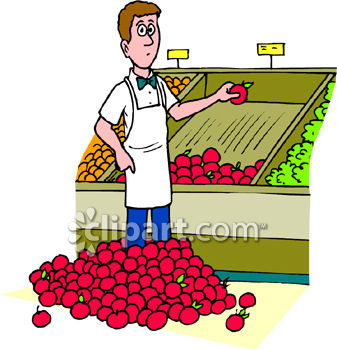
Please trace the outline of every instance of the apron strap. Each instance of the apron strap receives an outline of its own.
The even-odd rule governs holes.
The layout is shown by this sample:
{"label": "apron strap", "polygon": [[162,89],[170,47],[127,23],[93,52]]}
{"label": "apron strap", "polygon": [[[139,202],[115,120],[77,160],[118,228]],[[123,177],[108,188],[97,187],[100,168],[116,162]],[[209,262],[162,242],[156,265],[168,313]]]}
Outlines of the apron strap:
{"label": "apron strap", "polygon": [[137,109],[137,101],[135,93],[131,83],[128,77],[125,77],[124,80],[129,90],[132,102],[133,111],[136,107]]}

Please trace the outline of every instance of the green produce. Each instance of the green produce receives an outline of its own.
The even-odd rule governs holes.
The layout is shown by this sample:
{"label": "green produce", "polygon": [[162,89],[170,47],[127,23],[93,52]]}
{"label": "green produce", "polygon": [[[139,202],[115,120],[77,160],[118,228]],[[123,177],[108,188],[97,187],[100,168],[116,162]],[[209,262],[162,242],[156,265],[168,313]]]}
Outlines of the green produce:
{"label": "green produce", "polygon": [[314,112],[316,119],[306,124],[304,128],[306,130],[302,133],[303,141],[304,142],[296,144],[288,151],[286,162],[282,162],[277,169],[272,169],[271,173],[266,178],[267,184],[274,186],[309,186],[309,175],[310,159],[312,152],[314,143],[318,135],[320,129],[322,125],[330,103],[335,82],[330,82],[327,87],[325,96],[324,97],[325,101],[320,106],[316,108]]}

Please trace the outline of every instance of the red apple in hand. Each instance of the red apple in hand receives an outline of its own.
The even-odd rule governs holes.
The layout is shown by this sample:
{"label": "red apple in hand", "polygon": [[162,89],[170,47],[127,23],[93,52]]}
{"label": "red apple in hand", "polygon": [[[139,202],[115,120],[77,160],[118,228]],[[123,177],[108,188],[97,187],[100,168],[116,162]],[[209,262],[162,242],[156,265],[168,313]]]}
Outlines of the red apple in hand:
{"label": "red apple in hand", "polygon": [[46,311],[38,311],[39,307],[38,305],[36,313],[33,315],[32,320],[33,324],[37,327],[40,328],[45,327],[51,322],[51,318],[50,314]]}
{"label": "red apple in hand", "polygon": [[248,92],[248,88],[249,88],[254,84],[252,83],[244,83],[244,82],[240,85],[235,85],[231,88],[230,92],[231,94],[238,93],[240,94],[240,96],[236,98],[232,98],[230,101],[231,103],[236,104],[240,104],[244,103],[247,99]]}

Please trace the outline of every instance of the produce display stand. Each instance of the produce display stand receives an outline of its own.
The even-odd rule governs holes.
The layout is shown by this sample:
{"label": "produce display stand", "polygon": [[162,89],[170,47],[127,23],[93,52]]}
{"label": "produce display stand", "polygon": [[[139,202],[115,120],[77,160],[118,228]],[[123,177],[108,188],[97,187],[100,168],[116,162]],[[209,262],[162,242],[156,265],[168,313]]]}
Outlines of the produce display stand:
{"label": "produce display stand", "polygon": [[[254,83],[244,104],[219,103],[193,116],[177,122],[168,116],[168,137],[170,157],[172,161],[186,150],[190,150],[190,154],[201,154],[208,146],[217,149],[221,156],[221,163],[241,163],[242,168],[263,159],[264,163],[249,185],[236,185],[212,184],[206,185],[184,184],[172,184],[173,200],[171,207],[171,220],[174,224],[181,217],[189,225],[183,232],[191,239],[194,251],[224,276],[238,277],[241,272],[242,280],[258,280],[308,283],[309,265],[309,217],[310,195],[309,188],[302,186],[269,186],[265,178],[286,159],[288,150],[300,140],[305,125],[315,118],[314,110],[322,103],[327,85],[335,79],[336,68],[254,69],[205,68],[201,69],[159,69],[155,72],[164,78],[168,76],[182,78],[187,76],[192,80],[177,97],[182,101],[198,99],[214,93],[223,83],[229,81],[239,84],[243,81]],[[101,240],[109,240],[125,235],[125,229],[120,225],[126,221],[126,211],[124,204],[124,184],[115,182],[120,173],[113,161],[103,174],[95,181],[76,181],[76,211],[85,213],[88,208],[95,208],[95,227],[90,223],[82,223],[78,231],[77,249],[94,249]],[[232,229],[236,223],[256,223],[255,229],[238,229],[234,238],[232,232],[223,234],[223,240],[215,239],[210,229],[219,223],[225,223]],[[200,223],[210,223],[201,230],[203,241],[194,236]],[[173,227],[173,234],[181,234]],[[87,233],[90,225],[90,241]],[[256,228],[259,236],[256,240]]]}

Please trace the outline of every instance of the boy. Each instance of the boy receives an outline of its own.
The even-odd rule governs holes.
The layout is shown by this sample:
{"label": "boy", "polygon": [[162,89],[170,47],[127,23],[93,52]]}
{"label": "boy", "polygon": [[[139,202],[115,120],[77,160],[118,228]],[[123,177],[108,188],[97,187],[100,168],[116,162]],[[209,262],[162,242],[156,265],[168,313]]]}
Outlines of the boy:
{"label": "boy", "polygon": [[[115,86],[105,101],[99,112],[99,117],[95,126],[95,133],[115,151],[117,165],[121,171],[125,171],[126,181],[125,205],[127,209],[127,247],[134,245],[144,246],[144,238],[147,213],[151,209],[153,228],[153,239],[159,241],[165,241],[170,238],[169,215],[169,207],[172,200],[167,139],[167,112],[177,121],[199,112],[219,101],[224,102],[239,95],[229,93],[233,83],[226,83],[214,94],[203,99],[181,103],[175,97],[161,78],[153,74],[151,67],[157,55],[160,42],[160,34],[158,21],[161,11],[157,5],[147,2],[137,1],[128,4],[119,14],[118,28],[121,39],[121,47],[125,57],[130,59],[133,66],[128,76],[120,83]],[[124,115],[124,124],[126,140],[122,145],[112,127],[112,124],[117,124],[122,114]]]}

